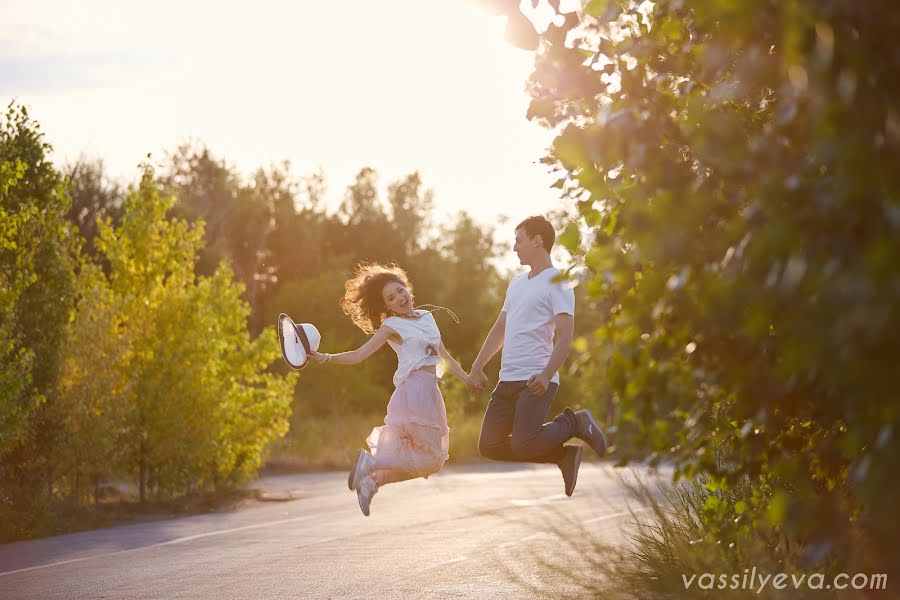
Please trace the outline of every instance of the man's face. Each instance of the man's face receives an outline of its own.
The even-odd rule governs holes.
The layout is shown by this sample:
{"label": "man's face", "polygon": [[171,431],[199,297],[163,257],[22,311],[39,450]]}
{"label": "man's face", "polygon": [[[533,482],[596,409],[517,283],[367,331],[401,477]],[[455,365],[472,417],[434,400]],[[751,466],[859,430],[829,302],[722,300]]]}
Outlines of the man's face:
{"label": "man's face", "polygon": [[540,236],[529,237],[524,228],[520,228],[515,231],[515,243],[513,249],[520,261],[520,264],[530,264],[542,248],[542,241]]}

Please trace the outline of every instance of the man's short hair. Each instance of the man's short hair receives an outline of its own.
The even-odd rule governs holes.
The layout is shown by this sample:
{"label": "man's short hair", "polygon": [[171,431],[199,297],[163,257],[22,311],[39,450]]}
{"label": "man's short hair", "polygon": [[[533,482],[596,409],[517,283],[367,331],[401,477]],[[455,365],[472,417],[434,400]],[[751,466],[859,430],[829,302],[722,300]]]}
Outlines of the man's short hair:
{"label": "man's short hair", "polygon": [[530,238],[540,235],[545,249],[549,254],[555,242],[555,232],[551,223],[544,216],[536,215],[527,218],[517,225],[514,230],[523,229]]}

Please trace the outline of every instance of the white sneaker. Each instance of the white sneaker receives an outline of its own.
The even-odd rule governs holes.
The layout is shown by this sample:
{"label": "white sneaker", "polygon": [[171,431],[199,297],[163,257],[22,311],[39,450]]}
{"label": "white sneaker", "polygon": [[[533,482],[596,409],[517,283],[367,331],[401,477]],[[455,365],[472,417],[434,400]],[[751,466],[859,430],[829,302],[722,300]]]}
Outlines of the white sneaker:
{"label": "white sneaker", "polygon": [[357,489],[360,481],[365,477],[373,473],[375,464],[375,459],[368,451],[361,449],[359,452],[358,459],[354,469],[350,471],[348,478],[348,487],[352,490]]}
{"label": "white sneaker", "polygon": [[365,516],[369,516],[370,512],[370,504],[373,497],[377,491],[377,487],[371,474],[363,478],[359,481],[356,489],[358,498],[358,502],[361,510]]}

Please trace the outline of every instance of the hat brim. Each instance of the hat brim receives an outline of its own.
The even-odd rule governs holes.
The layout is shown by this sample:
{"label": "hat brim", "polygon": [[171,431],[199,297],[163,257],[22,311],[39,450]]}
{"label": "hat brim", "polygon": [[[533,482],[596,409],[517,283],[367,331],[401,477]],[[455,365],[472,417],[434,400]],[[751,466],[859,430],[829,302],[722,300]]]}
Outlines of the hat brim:
{"label": "hat brim", "polygon": [[302,369],[308,364],[309,356],[308,348],[309,344],[305,333],[301,327],[297,326],[294,322],[287,314],[281,313],[278,318],[277,327],[279,341],[284,359],[292,369],[298,370]]}

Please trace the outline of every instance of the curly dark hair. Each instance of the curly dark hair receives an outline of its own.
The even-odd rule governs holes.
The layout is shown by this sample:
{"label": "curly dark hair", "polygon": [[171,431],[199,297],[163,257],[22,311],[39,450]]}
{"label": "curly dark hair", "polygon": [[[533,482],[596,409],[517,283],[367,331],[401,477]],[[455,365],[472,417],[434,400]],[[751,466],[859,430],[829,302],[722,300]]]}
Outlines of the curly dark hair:
{"label": "curly dark hair", "polygon": [[404,270],[395,264],[385,265],[377,263],[360,263],[354,268],[352,276],[345,284],[345,293],[340,303],[342,311],[361,329],[369,335],[374,334],[388,316],[382,294],[384,286],[392,282],[400,283],[412,293],[413,289]]}

